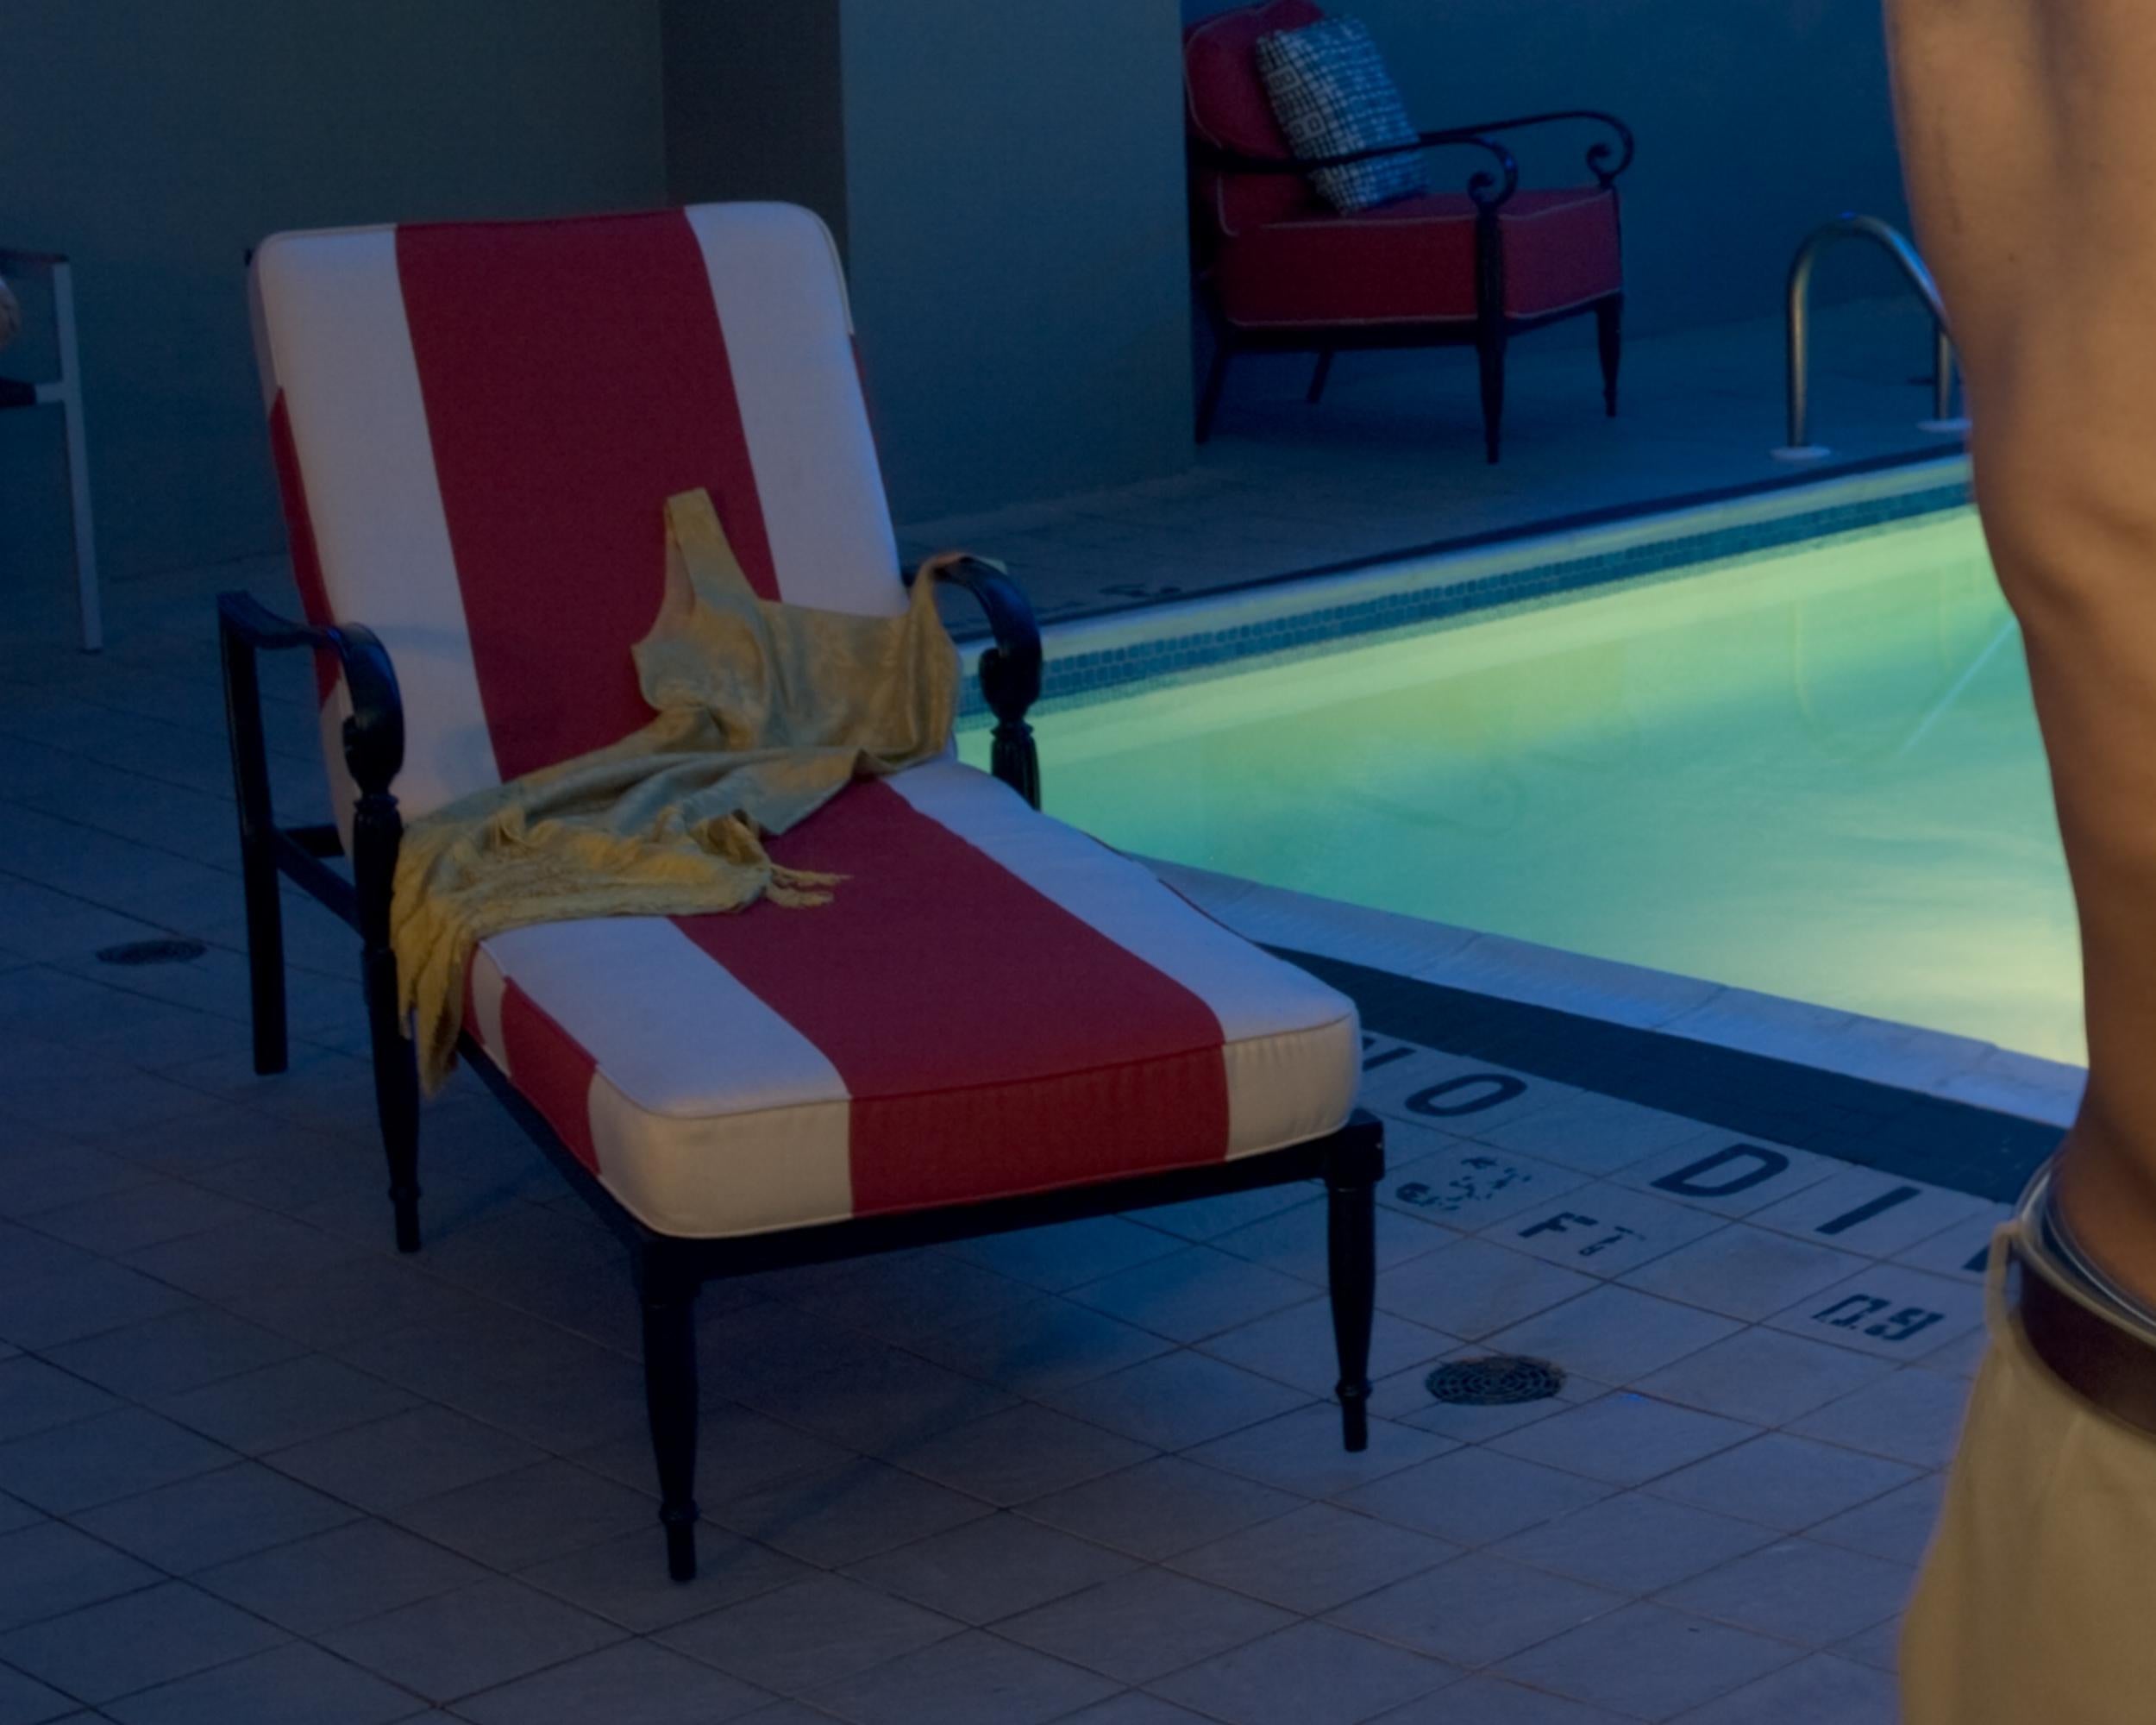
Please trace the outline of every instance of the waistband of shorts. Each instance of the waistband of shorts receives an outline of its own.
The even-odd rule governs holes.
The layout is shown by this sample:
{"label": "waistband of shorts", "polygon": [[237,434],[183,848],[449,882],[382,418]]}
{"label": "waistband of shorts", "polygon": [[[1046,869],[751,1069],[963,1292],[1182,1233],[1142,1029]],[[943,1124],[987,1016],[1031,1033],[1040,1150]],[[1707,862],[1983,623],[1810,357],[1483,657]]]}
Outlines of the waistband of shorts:
{"label": "waistband of shorts", "polygon": [[2047,1164],[2031,1182],[2008,1233],[2009,1250],[2019,1271],[2015,1295],[2015,1315],[2033,1352],[2049,1371],[2076,1394],[2118,1420],[2156,1438],[2156,1325],[2119,1306],[2051,1244],[2051,1167]]}

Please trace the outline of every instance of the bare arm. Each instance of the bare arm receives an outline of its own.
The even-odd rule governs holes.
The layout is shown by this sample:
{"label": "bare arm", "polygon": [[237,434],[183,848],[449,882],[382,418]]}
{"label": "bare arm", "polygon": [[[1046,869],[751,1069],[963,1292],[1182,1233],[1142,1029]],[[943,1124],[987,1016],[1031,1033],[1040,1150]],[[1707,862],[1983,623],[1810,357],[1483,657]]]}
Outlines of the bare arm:
{"label": "bare arm", "polygon": [[2021,624],[2081,923],[2090,1062],[2090,1088],[2062,1164],[2061,1193],[2075,1231],[2116,1276],[2156,1301],[2156,9],[2141,0],[1888,0],[1898,120],[1921,243],[1940,279],[1968,379],[1977,497],[2002,585]]}

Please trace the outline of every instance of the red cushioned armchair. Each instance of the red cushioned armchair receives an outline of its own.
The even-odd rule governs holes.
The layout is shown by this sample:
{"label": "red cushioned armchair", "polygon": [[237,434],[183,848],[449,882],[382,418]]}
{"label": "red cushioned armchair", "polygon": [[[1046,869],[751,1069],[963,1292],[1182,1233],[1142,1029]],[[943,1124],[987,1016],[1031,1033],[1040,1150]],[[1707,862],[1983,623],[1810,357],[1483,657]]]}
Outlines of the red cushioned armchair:
{"label": "red cushioned armchair", "polygon": [[[1197,439],[1206,441],[1232,359],[1243,350],[1313,351],[1319,355],[1308,399],[1319,400],[1338,349],[1473,344],[1478,349],[1487,459],[1499,460],[1506,350],[1512,336],[1591,310],[1596,315],[1607,412],[1615,414],[1623,290],[1617,180],[1634,154],[1630,130],[1614,116],[1582,110],[1538,115],[1420,134],[1419,142],[1319,161],[1296,160],[1274,116],[1256,61],[1259,38],[1316,22],[1326,15],[1308,0],[1273,0],[1208,17],[1185,31],[1185,90],[1200,287],[1217,340],[1198,413]],[[1331,210],[1309,185],[1310,168],[1410,149],[1477,150],[1489,159],[1459,192],[1424,194],[1347,216]],[[1593,185],[1547,191],[1521,190],[1517,160],[1492,134],[1570,120],[1593,122],[1612,131],[1586,154]]]}

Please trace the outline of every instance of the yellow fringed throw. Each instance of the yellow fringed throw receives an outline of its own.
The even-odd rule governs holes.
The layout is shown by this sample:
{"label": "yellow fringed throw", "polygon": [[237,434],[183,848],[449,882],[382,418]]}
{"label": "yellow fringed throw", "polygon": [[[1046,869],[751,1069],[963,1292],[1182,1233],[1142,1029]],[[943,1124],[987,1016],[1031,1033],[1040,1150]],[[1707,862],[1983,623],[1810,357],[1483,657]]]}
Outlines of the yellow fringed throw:
{"label": "yellow fringed throw", "polygon": [[653,630],[632,649],[642,692],[656,717],[614,744],[465,797],[416,819],[404,832],[394,885],[392,929],[403,1009],[411,1015],[422,1080],[432,1092],[454,1064],[468,957],[478,943],[511,929],[544,922],[615,916],[667,916],[739,910],[761,898],[796,908],[824,903],[842,878],[774,864],[761,841],[803,820],[856,776],[889,775],[932,757],[946,746],[955,718],[959,661],[934,607],[934,564],[924,568],[905,613],[876,618],[764,601],[749,587],[704,489],[667,499],[667,593]]}

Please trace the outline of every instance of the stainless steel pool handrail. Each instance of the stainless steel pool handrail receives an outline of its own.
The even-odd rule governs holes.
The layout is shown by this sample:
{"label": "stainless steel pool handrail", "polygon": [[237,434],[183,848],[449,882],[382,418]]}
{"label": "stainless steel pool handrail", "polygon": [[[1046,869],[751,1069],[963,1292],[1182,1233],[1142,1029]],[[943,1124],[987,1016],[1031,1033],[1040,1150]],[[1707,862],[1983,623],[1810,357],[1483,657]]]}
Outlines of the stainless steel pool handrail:
{"label": "stainless steel pool handrail", "polygon": [[1884,249],[1930,312],[1934,325],[1934,417],[1921,423],[1925,430],[1950,433],[1964,428],[1952,413],[1954,356],[1945,308],[1931,273],[1908,238],[1881,218],[1846,211],[1808,234],[1796,253],[1788,278],[1786,309],[1788,405],[1788,444],[1776,454],[1788,460],[1816,459],[1828,451],[1808,442],[1809,423],[1810,293],[1817,257],[1832,245],[1848,239],[1865,240]]}

